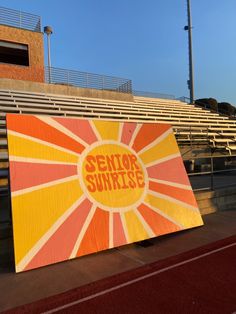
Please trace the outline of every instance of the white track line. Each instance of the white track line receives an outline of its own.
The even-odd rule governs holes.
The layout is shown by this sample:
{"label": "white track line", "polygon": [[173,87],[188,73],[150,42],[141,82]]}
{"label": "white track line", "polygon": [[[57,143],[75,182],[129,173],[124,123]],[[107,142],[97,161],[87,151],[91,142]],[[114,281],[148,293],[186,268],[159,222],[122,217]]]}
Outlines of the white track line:
{"label": "white track line", "polygon": [[211,251],[200,255],[196,257],[192,258],[186,260],[164,268],[158,270],[148,274],[142,276],[137,278],[118,285],[111,288],[107,289],[75,301],[69,303],[64,305],[42,313],[45,314],[51,314],[56,312],[73,306],[81,303],[95,298],[106,294],[111,292],[122,288],[151,277],[169,270],[173,269],[191,262],[202,258],[213,254],[231,247],[236,245],[236,242],[225,246]]}

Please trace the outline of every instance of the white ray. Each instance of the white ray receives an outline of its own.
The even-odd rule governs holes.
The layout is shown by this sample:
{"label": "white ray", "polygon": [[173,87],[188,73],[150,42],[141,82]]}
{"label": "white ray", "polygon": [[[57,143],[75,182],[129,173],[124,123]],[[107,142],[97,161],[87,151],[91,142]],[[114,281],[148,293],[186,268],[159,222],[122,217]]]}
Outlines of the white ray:
{"label": "white ray", "polygon": [[129,236],[127,229],[126,220],[124,216],[124,215],[123,211],[121,214],[120,212],[120,216],[122,224],[123,229],[127,243],[130,243]]}
{"label": "white ray", "polygon": [[9,158],[10,161],[22,162],[33,163],[48,164],[69,165],[78,165],[78,163],[74,163],[62,161],[47,160],[43,159],[32,158],[22,157],[10,155]]}
{"label": "white ray", "polygon": [[134,211],[141,223],[145,230],[148,234],[149,237],[152,238],[150,237],[155,237],[156,235],[148,224],[143,217],[140,212],[136,209],[134,209]]}
{"label": "white ray", "polygon": [[155,182],[157,183],[164,184],[166,185],[175,187],[180,188],[186,190],[192,190],[192,189],[191,185],[188,185],[177,183],[164,180],[156,179],[149,176],[149,181]]}
{"label": "white ray", "polygon": [[71,207],[67,209],[64,213],[50,228],[36,243],[16,266],[16,271],[18,272],[24,270],[24,269],[27,265],[40,250],[43,246],[57,230],[73,212],[80,204],[84,201],[85,197],[83,194]]}
{"label": "white ray", "polygon": [[102,141],[102,138],[99,132],[93,122],[93,120],[88,120],[89,123],[98,141]]}
{"label": "white ray", "polygon": [[119,123],[119,128],[118,137],[117,141],[120,142],[121,142],[122,135],[123,131],[124,123],[120,122],[122,123]]}
{"label": "white ray", "polygon": [[132,147],[137,136],[142,126],[142,124],[137,124],[135,129],[132,135],[132,137],[130,141],[129,146],[129,147],[133,148]]}
{"label": "white ray", "polygon": [[177,157],[181,157],[181,155],[178,151],[178,153],[172,154],[165,157],[161,158],[157,160],[155,160],[149,163],[145,164],[146,168],[151,167],[155,165],[161,164],[162,163],[168,161]]}

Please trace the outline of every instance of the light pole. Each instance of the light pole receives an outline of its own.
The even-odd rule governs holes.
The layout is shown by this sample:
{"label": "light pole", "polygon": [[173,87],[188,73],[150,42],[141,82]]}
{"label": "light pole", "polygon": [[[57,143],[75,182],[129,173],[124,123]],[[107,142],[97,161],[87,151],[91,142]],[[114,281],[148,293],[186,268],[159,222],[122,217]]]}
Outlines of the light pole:
{"label": "light pole", "polygon": [[48,61],[49,77],[49,83],[51,83],[51,58],[50,43],[50,36],[53,32],[51,27],[49,26],[45,26],[44,28],[44,32],[47,36],[47,40],[48,56]]}
{"label": "light pole", "polygon": [[193,103],[194,101],[194,82],[193,65],[192,46],[192,30],[191,11],[191,5],[190,0],[187,0],[187,11],[188,21],[188,25],[184,27],[184,30],[188,31],[188,37],[189,63],[189,73],[188,86],[190,93],[190,103]]}

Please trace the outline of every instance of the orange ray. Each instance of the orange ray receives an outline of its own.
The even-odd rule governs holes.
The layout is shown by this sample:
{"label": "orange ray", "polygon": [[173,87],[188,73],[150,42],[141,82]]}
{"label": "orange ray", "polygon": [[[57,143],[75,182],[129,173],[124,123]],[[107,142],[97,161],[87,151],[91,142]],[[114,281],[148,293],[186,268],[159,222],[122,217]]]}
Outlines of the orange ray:
{"label": "orange ray", "polygon": [[195,207],[198,207],[195,197],[192,191],[190,190],[183,189],[178,187],[174,187],[169,185],[164,184],[151,181],[149,183],[149,189],[156,192],[166,195],[167,195],[181,201],[186,203]]}
{"label": "orange ray", "polygon": [[156,235],[160,235],[178,231],[182,229],[181,228],[166,218],[157,213],[147,206],[143,204],[141,204],[138,208],[138,210],[148,224]]}
{"label": "orange ray", "polygon": [[10,161],[10,166],[11,188],[12,192],[23,189],[57,180],[71,176],[76,175],[77,173],[77,166],[75,165],[51,164],[47,164],[24,162]]}
{"label": "orange ray", "polygon": [[155,140],[165,132],[170,129],[171,126],[167,124],[143,124],[141,128],[134,141],[132,148],[137,152],[144,148],[144,147],[148,145]]}
{"label": "orange ray", "polygon": [[120,215],[120,213],[113,213],[113,239],[114,247],[120,246],[128,243],[126,239],[122,222]]}
{"label": "orange ray", "polygon": [[78,251],[76,255],[79,256],[88,254],[107,249],[109,248],[109,212],[103,210],[99,208],[97,208],[95,213],[84,236],[83,240],[82,240]]}
{"label": "orange ray", "polygon": [[62,224],[55,232],[38,252],[32,259],[29,263],[24,270],[27,270],[39,267],[45,265],[51,264],[69,259],[72,250],[85,221],[91,208],[92,204],[89,200],[85,199],[71,214]]}
{"label": "orange ray", "polygon": [[28,115],[24,115],[8,114],[7,117],[7,129],[16,132],[29,136],[45,141],[52,144],[60,146],[76,153],[80,153],[84,150],[84,146],[75,140],[63,133],[42,121],[35,116]]}
{"label": "orange ray", "polygon": [[129,145],[130,142],[132,138],[133,133],[137,126],[137,123],[125,122],[124,121],[123,130],[122,128],[121,142],[122,142],[127,145]]}
{"label": "orange ray", "polygon": [[190,185],[190,183],[181,157],[179,156],[152,166],[148,167],[147,170],[149,178],[153,178],[157,179],[162,180],[178,183],[191,186]]}
{"label": "orange ray", "polygon": [[52,118],[56,121],[65,127],[77,136],[81,138],[84,141],[89,144],[91,144],[96,141],[97,141],[97,138],[89,122],[89,120],[85,120],[81,119],[59,117],[57,118]]}

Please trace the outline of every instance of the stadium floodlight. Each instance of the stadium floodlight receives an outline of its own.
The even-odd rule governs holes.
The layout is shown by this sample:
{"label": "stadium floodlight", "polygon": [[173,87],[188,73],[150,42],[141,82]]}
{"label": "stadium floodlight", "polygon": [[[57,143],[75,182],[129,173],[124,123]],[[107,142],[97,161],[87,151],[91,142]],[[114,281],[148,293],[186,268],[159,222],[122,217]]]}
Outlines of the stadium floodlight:
{"label": "stadium floodlight", "polygon": [[50,46],[50,35],[53,33],[52,28],[53,27],[47,26],[44,27],[44,32],[47,36],[47,40],[48,54],[48,61],[49,77],[49,83],[51,83],[51,61]]}
{"label": "stadium floodlight", "polygon": [[189,55],[189,79],[187,80],[188,86],[190,93],[190,103],[193,103],[194,101],[194,88],[193,67],[193,63],[192,44],[192,30],[191,11],[191,5],[190,0],[187,0],[187,11],[188,21],[188,25],[183,28],[185,29],[183,30],[188,31],[188,37]]}

